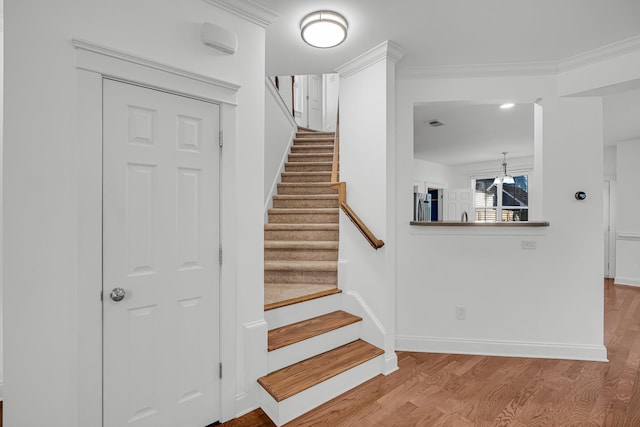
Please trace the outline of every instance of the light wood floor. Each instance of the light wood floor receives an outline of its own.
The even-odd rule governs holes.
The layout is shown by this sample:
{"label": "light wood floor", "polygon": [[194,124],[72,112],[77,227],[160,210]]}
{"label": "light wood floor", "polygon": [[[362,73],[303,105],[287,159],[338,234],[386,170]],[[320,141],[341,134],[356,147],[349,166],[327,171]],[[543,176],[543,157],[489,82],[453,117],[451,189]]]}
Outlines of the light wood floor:
{"label": "light wood floor", "polygon": [[[387,376],[379,376],[291,422],[288,426],[568,426],[640,426],[640,288],[616,286],[607,280],[605,284],[605,344],[608,350],[609,363],[573,361],[398,352],[400,370]],[[246,416],[222,425],[259,427],[273,425],[259,409]]]}

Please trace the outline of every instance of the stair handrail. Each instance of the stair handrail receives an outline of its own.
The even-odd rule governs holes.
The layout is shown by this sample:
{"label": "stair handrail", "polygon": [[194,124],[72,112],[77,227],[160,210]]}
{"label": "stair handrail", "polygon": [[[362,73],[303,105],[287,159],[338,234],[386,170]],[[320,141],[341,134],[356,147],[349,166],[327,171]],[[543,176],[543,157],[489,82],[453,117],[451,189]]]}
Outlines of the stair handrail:
{"label": "stair handrail", "polygon": [[340,139],[339,116],[339,112],[336,125],[336,129],[334,141],[334,149],[332,162],[331,183],[331,187],[338,190],[338,195],[339,205],[343,211],[374,249],[378,249],[385,245],[384,241],[377,238],[348,204],[346,200],[346,182],[341,182],[339,179],[339,151]]}

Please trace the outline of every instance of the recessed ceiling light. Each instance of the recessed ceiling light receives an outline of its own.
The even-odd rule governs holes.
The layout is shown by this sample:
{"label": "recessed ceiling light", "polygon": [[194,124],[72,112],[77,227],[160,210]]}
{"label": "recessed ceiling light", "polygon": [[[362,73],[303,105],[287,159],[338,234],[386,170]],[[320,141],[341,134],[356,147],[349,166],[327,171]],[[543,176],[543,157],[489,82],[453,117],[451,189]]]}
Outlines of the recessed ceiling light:
{"label": "recessed ceiling light", "polygon": [[510,109],[514,107],[516,105],[513,103],[505,103],[499,106],[500,109]]}
{"label": "recessed ceiling light", "polygon": [[321,48],[329,48],[337,46],[343,42],[347,36],[348,25],[346,19],[341,15],[332,11],[316,11],[304,17],[300,24],[301,36],[306,43],[314,47]]}

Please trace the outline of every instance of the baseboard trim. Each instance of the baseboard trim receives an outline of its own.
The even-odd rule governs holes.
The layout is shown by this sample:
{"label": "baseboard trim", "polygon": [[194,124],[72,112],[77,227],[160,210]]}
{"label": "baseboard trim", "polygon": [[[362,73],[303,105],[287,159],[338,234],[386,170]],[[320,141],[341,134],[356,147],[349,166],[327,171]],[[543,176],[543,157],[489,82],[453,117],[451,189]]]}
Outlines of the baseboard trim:
{"label": "baseboard trim", "polygon": [[398,364],[398,360],[397,355],[394,351],[390,353],[386,353],[384,357],[384,361],[383,372],[384,375],[388,375],[398,370],[399,369]]}
{"label": "baseboard trim", "polygon": [[234,418],[239,418],[251,412],[257,408],[254,402],[251,401],[251,396],[247,393],[243,393],[236,395],[235,399],[237,411]]}
{"label": "baseboard trim", "polygon": [[636,278],[627,277],[621,276],[616,276],[614,279],[614,284],[630,286],[640,287],[640,279]]}
{"label": "baseboard trim", "polygon": [[451,339],[428,337],[396,336],[396,347],[398,351],[406,351],[440,353],[462,354],[491,356],[559,359],[578,360],[608,362],[606,346],[600,345],[578,345],[551,343],[479,340]]}

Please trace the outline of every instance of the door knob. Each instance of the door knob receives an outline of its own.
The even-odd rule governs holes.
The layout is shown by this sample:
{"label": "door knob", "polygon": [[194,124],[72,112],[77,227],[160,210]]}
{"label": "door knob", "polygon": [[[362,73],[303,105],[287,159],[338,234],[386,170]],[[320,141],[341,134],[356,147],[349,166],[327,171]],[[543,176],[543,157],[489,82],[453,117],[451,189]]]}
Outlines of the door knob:
{"label": "door knob", "polygon": [[125,290],[122,288],[117,287],[113,289],[112,290],[109,295],[112,300],[116,302],[123,300],[126,294]]}

